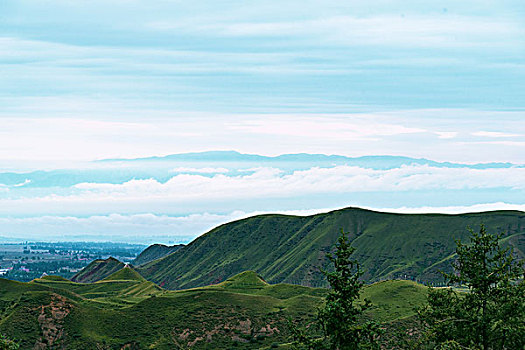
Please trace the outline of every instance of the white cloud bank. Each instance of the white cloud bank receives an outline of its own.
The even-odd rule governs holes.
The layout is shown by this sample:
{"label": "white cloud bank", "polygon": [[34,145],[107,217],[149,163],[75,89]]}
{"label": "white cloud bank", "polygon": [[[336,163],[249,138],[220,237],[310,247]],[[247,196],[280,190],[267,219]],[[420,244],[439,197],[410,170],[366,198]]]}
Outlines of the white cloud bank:
{"label": "white cloud bank", "polygon": [[[322,198],[321,205],[349,205],[348,200],[367,197],[366,193],[383,193],[382,198],[397,197],[387,202],[401,205],[412,205],[411,196],[418,192],[434,193],[437,198],[443,191],[457,194],[469,191],[477,195],[473,201],[468,198],[456,198],[455,204],[472,204],[477,202],[509,200],[514,203],[525,190],[525,167],[477,169],[465,168],[442,168],[425,165],[409,165],[393,169],[381,170],[351,166],[335,166],[328,168],[315,167],[305,170],[298,170],[288,173],[276,168],[266,167],[257,168],[235,175],[224,173],[208,174],[188,173],[176,174],[164,183],[154,179],[135,179],[122,183],[80,183],[59,192],[43,194],[39,191],[0,197],[0,205],[3,209],[3,215],[14,215],[21,216],[53,214],[89,215],[115,212],[131,214],[147,211],[176,215],[209,211],[216,211],[302,208],[313,207],[301,205],[314,198]],[[429,197],[425,204],[435,206],[438,202]]]}
{"label": "white cloud bank", "polygon": [[413,191],[417,190],[497,188],[525,189],[525,168],[481,169],[459,168],[441,168],[424,165],[411,165],[393,169],[379,170],[349,166],[336,166],[329,168],[314,167],[307,170],[300,170],[284,175],[281,169],[262,167],[248,175],[228,176],[221,174],[210,177],[200,175],[180,174],[163,183],[153,179],[128,181],[122,184],[84,183],[73,186],[82,192],[76,196],[86,199],[96,198],[115,199],[126,197],[172,197],[180,200],[249,197],[277,197],[307,194],[339,192],[402,191]]}

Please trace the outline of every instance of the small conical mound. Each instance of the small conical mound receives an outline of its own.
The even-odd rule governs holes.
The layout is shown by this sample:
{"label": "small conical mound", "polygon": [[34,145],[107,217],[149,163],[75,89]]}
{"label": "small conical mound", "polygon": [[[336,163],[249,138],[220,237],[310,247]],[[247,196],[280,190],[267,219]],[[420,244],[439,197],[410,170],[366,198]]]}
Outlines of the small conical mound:
{"label": "small conical mound", "polygon": [[146,281],[137,271],[127,264],[125,267],[105,278],[101,280],[104,281],[126,280],[130,281]]}
{"label": "small conical mound", "polygon": [[256,272],[252,271],[245,271],[234,276],[219,284],[218,285],[226,289],[258,289],[266,287],[268,285]]}

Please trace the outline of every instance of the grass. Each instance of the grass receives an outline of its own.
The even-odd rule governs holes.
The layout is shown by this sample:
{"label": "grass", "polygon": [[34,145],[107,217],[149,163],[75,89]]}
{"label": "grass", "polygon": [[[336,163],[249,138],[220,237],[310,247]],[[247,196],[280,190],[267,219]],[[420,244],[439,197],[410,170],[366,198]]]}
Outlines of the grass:
{"label": "grass", "polygon": [[[247,349],[272,348],[272,344],[281,348],[291,340],[287,323],[289,318],[304,323],[312,322],[318,307],[322,305],[326,289],[284,284],[270,285],[255,272],[247,271],[216,285],[177,291],[165,290],[145,280],[128,266],[103,280],[95,283],[77,283],[49,276],[27,283],[16,282],[0,279],[0,301],[2,306],[0,322],[0,332],[19,342],[23,349],[34,348],[35,342],[43,337],[43,330],[50,327],[57,329],[62,336],[54,340],[54,346],[72,349],[119,349],[125,346],[140,348],[171,349],[178,346],[200,349],[223,349],[232,348]],[[426,288],[409,281],[385,281],[368,286],[364,289],[363,296],[369,298],[376,304],[370,316],[387,321],[413,316],[413,309],[424,301]]]}
{"label": "grass", "polygon": [[428,288],[412,281],[400,280],[392,280],[390,281],[384,281],[375,283],[366,287],[361,296],[362,299],[367,298],[372,302],[373,307],[370,313],[373,318],[380,322],[388,322],[405,318],[411,317],[416,315],[416,309],[420,307],[426,303],[427,292]]}

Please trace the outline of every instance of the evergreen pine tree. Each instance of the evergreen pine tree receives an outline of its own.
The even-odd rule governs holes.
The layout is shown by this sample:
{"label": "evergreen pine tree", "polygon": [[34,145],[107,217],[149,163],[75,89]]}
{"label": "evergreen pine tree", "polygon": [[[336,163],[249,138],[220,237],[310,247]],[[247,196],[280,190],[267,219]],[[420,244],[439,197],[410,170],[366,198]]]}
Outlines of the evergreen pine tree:
{"label": "evergreen pine tree", "polygon": [[326,255],[333,266],[333,271],[322,271],[326,277],[330,286],[324,305],[318,312],[316,323],[307,330],[294,328],[296,343],[299,347],[315,350],[323,349],[340,350],[374,349],[379,348],[377,341],[379,327],[375,322],[363,320],[363,312],[371,307],[370,301],[360,302],[359,298],[363,283],[360,279],[363,273],[358,262],[350,258],[355,249],[351,247],[346,233],[342,230],[334,253]]}
{"label": "evergreen pine tree", "polygon": [[[458,240],[456,250],[457,258],[453,265],[454,273],[444,274],[447,285],[458,288],[430,289],[428,299],[428,306],[419,312],[421,319],[428,327],[429,345],[433,348],[454,349],[525,349],[525,291],[523,262],[517,262],[510,249],[503,249],[499,244],[502,234],[494,235],[487,233],[483,224],[478,234],[469,228],[471,244],[464,244]],[[467,292],[460,292],[462,287]]]}

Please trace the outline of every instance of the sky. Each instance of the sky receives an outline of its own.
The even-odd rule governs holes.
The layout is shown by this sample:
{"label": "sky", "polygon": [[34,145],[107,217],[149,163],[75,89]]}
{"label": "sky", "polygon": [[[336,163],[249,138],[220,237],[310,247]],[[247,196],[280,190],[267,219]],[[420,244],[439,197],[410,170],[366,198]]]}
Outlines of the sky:
{"label": "sky", "polygon": [[[524,1],[273,1],[255,1],[15,0],[0,1],[0,236],[7,238],[27,236],[44,239],[73,239],[111,237],[122,240],[131,231],[136,240],[185,242],[218,224],[262,212],[311,213],[350,205],[395,211],[429,211],[456,212],[488,209],[523,208],[525,137],[525,7]],[[145,164],[96,163],[103,158],[134,158],[219,150],[270,156],[295,153],[334,154],[350,157],[390,155],[466,164],[504,162],[507,167],[457,168],[407,162],[387,169],[374,169],[364,165],[305,163],[233,164],[219,157],[208,164],[182,161],[155,166],[155,172]]]}

